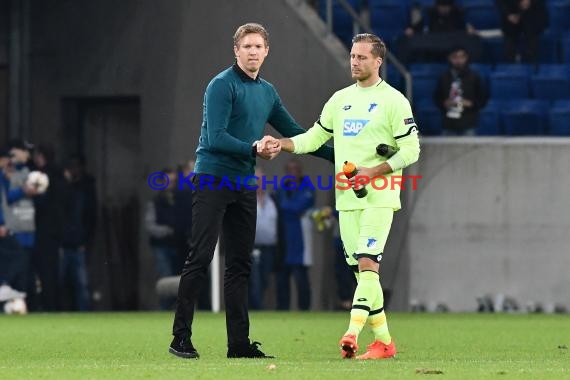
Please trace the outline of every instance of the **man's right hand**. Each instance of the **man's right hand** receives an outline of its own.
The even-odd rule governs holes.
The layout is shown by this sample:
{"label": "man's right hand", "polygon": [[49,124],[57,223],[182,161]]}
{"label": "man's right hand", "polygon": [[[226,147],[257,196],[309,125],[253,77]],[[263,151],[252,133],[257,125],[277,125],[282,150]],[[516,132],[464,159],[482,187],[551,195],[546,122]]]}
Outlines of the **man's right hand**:
{"label": "man's right hand", "polygon": [[8,231],[6,227],[3,225],[1,225],[0,228],[0,238],[3,238],[7,236],[8,235]]}
{"label": "man's right hand", "polygon": [[267,135],[257,142],[257,155],[266,160],[270,160],[276,157],[281,151],[281,142],[277,139],[271,136]]}

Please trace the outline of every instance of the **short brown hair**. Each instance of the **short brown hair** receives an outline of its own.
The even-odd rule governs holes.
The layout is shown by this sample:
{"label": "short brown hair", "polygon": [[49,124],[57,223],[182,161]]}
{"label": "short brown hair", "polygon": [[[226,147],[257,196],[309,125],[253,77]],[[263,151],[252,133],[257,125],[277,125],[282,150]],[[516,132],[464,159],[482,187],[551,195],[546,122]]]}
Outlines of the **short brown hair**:
{"label": "short brown hair", "polygon": [[269,46],[268,37],[269,35],[267,31],[261,24],[255,23],[246,23],[248,24],[241,25],[236,31],[233,38],[235,48],[238,47],[239,42],[245,35],[254,33],[262,36],[265,42],[266,46]]}
{"label": "short brown hair", "polygon": [[359,42],[365,42],[372,43],[372,53],[375,57],[379,57],[384,59],[386,52],[386,46],[382,39],[374,34],[366,33],[361,33],[354,36],[352,40],[352,44]]}

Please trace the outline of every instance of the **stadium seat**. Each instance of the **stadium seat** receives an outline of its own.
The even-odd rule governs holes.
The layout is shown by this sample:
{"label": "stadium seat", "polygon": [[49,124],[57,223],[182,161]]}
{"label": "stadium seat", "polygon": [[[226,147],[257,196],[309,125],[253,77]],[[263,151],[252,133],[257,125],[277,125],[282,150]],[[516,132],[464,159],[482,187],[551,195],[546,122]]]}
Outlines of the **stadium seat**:
{"label": "stadium seat", "polygon": [[538,66],[536,70],[536,74],[541,75],[569,76],[570,74],[570,66],[566,64],[558,64],[554,63],[554,64],[545,63]]}
{"label": "stadium seat", "polygon": [[555,102],[548,112],[549,128],[549,134],[557,136],[570,136],[570,123],[568,122],[570,119],[570,100],[560,100]]}
{"label": "stadium seat", "polygon": [[561,39],[561,58],[562,62],[569,64],[570,64],[570,31],[565,33],[564,33]]}
{"label": "stadium seat", "polygon": [[438,76],[428,72],[415,72],[411,71],[412,81],[413,103],[427,99],[432,99],[437,85]]}
{"label": "stadium seat", "polygon": [[427,73],[432,74],[438,76],[442,74],[448,67],[448,64],[444,63],[413,63],[409,65],[409,71],[415,73]]}
{"label": "stadium seat", "polygon": [[479,74],[483,81],[487,89],[489,88],[489,78],[490,74],[492,71],[492,66],[489,64],[476,63],[472,63],[471,65],[470,63],[470,68]]}
{"label": "stadium seat", "polygon": [[492,64],[503,62],[505,58],[504,49],[504,42],[503,37],[496,37],[492,38],[487,38],[483,39],[484,53],[483,57],[481,59],[482,62],[486,62]]}
{"label": "stadium seat", "polygon": [[549,15],[549,28],[554,31],[560,32],[565,31],[570,29],[570,0],[557,0],[553,1],[546,1]]}
{"label": "stadium seat", "polygon": [[543,64],[540,65],[536,74],[531,77],[530,83],[533,96],[538,99],[552,100],[570,98],[570,79],[568,66],[561,64]]}
{"label": "stadium seat", "polygon": [[[350,46],[353,35],[353,20],[349,13],[336,1],[333,1],[333,32],[346,46]],[[319,1],[319,14],[326,23],[326,1]],[[348,2],[358,14],[361,10],[361,0],[347,0]]]}
{"label": "stadium seat", "polygon": [[467,7],[476,5],[483,6],[494,6],[494,0],[456,0],[455,3],[460,6],[463,7]]}
{"label": "stadium seat", "polygon": [[387,76],[386,81],[393,87],[397,89],[401,92],[404,93],[405,89],[405,86],[404,79],[401,73],[396,69],[394,65],[388,63],[387,68]]}
{"label": "stadium seat", "polygon": [[437,136],[441,135],[442,131],[442,113],[440,109],[436,107],[433,103],[426,99],[427,100],[419,101],[415,109],[414,115],[421,135],[428,136]]}
{"label": "stadium seat", "polygon": [[403,33],[409,22],[409,8],[405,2],[393,0],[389,1],[383,0],[369,0],[368,4],[370,15],[370,26],[375,32],[377,34],[386,41],[393,41],[395,37]]}
{"label": "stadium seat", "polygon": [[539,43],[538,52],[538,61],[541,63],[555,63],[559,62],[559,48],[560,34],[557,32],[551,30],[547,30],[541,35]]}
{"label": "stadium seat", "polygon": [[536,72],[535,66],[531,64],[517,63],[499,63],[495,65],[493,72],[498,73],[507,73],[524,74],[529,76]]}
{"label": "stadium seat", "polygon": [[377,28],[373,28],[373,32],[383,40],[389,49],[395,49],[398,37],[403,35],[403,29],[395,29]]}
{"label": "stadium seat", "polygon": [[539,99],[553,100],[570,98],[570,82],[566,76],[563,77],[554,75],[544,76],[535,75],[531,79],[531,88],[533,97]]}
{"label": "stadium seat", "polygon": [[501,116],[504,126],[505,135],[519,136],[532,135],[546,135],[548,121],[547,123],[548,102],[543,100],[529,99],[520,99],[515,101],[506,102],[502,108]]}
{"label": "stadium seat", "polygon": [[502,130],[500,117],[500,113],[502,102],[498,100],[491,99],[487,103],[485,107],[480,111],[479,124],[476,131],[477,135],[486,136],[494,136],[502,134]]}
{"label": "stadium seat", "polygon": [[481,1],[477,2],[473,2],[468,4],[462,4],[465,11],[465,21],[474,27],[479,30],[492,29],[496,29],[500,28],[500,16],[494,4],[486,1]]}
{"label": "stadium seat", "polygon": [[529,98],[529,84],[528,75],[521,73],[499,72],[493,72],[490,76],[490,93],[491,97],[498,99]]}

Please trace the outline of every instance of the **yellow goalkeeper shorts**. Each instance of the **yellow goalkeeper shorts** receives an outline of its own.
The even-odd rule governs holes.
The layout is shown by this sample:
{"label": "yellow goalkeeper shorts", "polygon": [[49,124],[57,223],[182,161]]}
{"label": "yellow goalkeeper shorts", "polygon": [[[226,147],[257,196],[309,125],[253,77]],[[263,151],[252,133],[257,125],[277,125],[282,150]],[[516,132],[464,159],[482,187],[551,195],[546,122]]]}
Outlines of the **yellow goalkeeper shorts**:
{"label": "yellow goalkeeper shorts", "polygon": [[345,257],[349,266],[353,266],[358,264],[358,258],[366,257],[380,262],[389,233],[393,218],[393,208],[367,208],[367,209],[343,211],[339,211],[339,218],[341,238],[345,249]]}

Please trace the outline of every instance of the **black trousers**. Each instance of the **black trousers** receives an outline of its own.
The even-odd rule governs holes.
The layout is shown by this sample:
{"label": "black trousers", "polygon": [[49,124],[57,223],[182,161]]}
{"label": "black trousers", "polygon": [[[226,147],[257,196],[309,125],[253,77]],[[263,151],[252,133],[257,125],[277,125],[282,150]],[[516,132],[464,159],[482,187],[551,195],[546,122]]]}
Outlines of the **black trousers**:
{"label": "black trousers", "polygon": [[238,345],[249,343],[248,286],[251,267],[251,255],[255,236],[257,207],[255,190],[239,189],[230,189],[226,186],[219,188],[221,178],[215,178],[211,189],[207,186],[200,186],[200,178],[205,175],[198,174],[193,179],[193,183],[196,188],[193,192],[192,209],[192,232],[190,242],[190,250],[182,270],[172,334],[179,337],[191,337],[195,305],[206,280],[208,267],[212,259],[220,232],[225,253],[224,294],[226,310],[226,325],[229,345]]}

